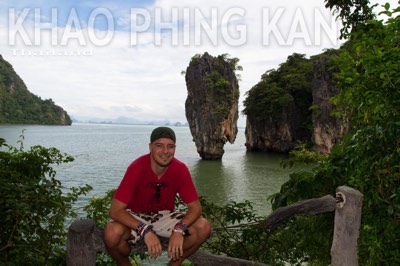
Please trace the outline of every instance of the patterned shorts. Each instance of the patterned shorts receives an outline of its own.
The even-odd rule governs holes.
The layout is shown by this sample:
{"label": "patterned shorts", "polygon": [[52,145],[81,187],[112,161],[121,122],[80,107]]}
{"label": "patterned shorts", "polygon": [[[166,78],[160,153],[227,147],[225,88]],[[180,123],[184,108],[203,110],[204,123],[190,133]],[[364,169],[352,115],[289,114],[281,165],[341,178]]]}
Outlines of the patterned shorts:
{"label": "patterned shorts", "polygon": [[[146,224],[153,225],[153,230],[156,234],[160,236],[169,238],[175,225],[184,218],[185,213],[177,211],[172,212],[167,210],[166,211],[162,211],[151,213],[142,213],[138,214],[127,208],[127,212],[131,214],[134,218]],[[135,245],[140,239],[140,235],[139,235],[132,229],[132,239],[128,241],[131,245]]]}

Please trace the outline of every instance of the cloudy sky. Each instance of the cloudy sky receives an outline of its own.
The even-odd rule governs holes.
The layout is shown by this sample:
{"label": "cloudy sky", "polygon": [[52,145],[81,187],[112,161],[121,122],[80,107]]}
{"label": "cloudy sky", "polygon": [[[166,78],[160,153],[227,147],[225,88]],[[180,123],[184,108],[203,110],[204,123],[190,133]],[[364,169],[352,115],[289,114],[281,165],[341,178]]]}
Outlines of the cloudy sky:
{"label": "cloudy sky", "polygon": [[[240,86],[240,111],[246,92],[260,80],[261,75],[269,69],[276,68],[293,52],[309,55],[320,54],[325,48],[336,48],[341,45],[338,39],[340,25],[325,7],[323,0],[280,1],[264,0],[241,1],[237,0],[203,0],[181,1],[175,0],[105,1],[17,1],[0,0],[0,54],[10,63],[25,82],[29,90],[43,99],[51,98],[75,119],[101,118],[106,120],[126,117],[144,121],[162,120],[186,122],[184,105],[187,94],[184,76],[180,73],[186,69],[193,55],[207,52],[214,56],[226,53],[240,59],[239,63],[242,67]],[[240,115],[239,125],[244,125],[245,117]]]}

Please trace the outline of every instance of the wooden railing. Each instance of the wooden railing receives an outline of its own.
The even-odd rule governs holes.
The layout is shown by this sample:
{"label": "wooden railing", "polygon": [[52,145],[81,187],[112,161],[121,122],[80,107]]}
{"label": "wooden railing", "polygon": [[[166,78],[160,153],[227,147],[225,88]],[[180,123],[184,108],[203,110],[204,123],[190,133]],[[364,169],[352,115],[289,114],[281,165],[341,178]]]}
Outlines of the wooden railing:
{"label": "wooden railing", "polygon": [[[361,219],[361,214],[363,195],[358,191],[345,186],[342,186],[337,188],[335,197],[329,195],[319,198],[302,201],[289,206],[280,208],[271,213],[260,225],[267,230],[274,230],[281,224],[296,215],[310,215],[335,211],[333,241],[331,247],[331,266],[354,266],[358,265],[357,244]],[[103,230],[95,225],[94,220],[78,220],[71,224],[68,232],[67,251],[67,265],[72,266],[91,266],[96,264],[96,254],[99,252],[106,252],[103,240]],[[187,259],[197,265],[211,266],[226,265],[239,265],[243,266],[252,265],[265,265],[265,264],[239,259],[209,254],[201,251],[197,251]],[[136,245],[133,252],[138,253],[145,252],[146,248],[142,241]],[[165,248],[168,244],[168,238],[161,238],[161,243]]]}

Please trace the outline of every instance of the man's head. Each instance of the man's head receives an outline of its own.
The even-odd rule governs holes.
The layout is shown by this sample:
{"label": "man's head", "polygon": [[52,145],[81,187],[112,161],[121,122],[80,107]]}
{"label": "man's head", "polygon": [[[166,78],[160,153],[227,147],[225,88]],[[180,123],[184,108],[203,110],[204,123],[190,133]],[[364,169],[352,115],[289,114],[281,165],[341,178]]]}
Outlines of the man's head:
{"label": "man's head", "polygon": [[[151,157],[152,163],[152,167],[163,167],[167,167],[171,162],[174,156],[175,152],[175,145],[176,137],[174,132],[171,128],[165,127],[159,127],[154,129],[150,137],[150,142],[149,146]],[[156,170],[155,168],[152,170]]]}
{"label": "man's head", "polygon": [[176,141],[176,137],[174,132],[171,128],[167,127],[156,127],[152,132],[150,138],[150,143],[152,143],[158,139],[163,138],[167,138],[173,140],[174,144]]}

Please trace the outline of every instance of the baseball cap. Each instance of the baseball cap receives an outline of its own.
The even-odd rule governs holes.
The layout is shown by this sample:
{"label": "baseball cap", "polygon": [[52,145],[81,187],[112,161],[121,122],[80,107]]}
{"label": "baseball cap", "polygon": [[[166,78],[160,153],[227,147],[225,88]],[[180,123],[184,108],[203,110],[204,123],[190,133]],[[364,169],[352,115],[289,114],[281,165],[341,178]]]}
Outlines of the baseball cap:
{"label": "baseball cap", "polygon": [[160,138],[168,138],[176,142],[176,137],[174,132],[171,128],[167,127],[156,127],[152,132],[150,137],[150,141],[151,143]]}

